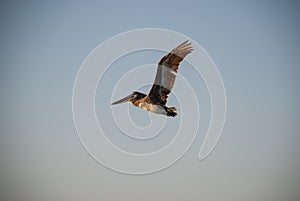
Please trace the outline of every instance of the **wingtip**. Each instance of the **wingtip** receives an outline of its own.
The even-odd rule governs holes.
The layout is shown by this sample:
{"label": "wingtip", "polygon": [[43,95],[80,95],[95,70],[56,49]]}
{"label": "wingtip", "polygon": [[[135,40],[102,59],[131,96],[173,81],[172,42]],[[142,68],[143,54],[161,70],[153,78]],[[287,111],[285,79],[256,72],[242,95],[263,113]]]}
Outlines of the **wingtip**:
{"label": "wingtip", "polygon": [[179,45],[179,46],[183,46],[184,44],[184,46],[189,45],[191,45],[191,42],[189,40],[185,40],[184,42]]}
{"label": "wingtip", "polygon": [[185,41],[172,50],[175,54],[179,52],[183,52],[187,54],[191,53],[194,49],[193,48],[192,43],[188,40]]}
{"label": "wingtip", "polygon": [[192,43],[188,40],[185,41],[179,45],[177,46],[180,47],[185,47],[183,48],[191,47],[192,50]]}

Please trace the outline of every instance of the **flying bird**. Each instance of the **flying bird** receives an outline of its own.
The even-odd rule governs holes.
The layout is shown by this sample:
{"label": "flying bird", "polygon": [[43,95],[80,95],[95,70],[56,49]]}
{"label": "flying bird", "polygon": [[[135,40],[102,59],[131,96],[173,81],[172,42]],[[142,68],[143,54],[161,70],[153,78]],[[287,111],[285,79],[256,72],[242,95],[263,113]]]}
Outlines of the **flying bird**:
{"label": "flying bird", "polygon": [[155,78],[154,82],[150,91],[147,95],[137,91],[134,91],[129,95],[119,100],[110,104],[113,105],[123,103],[129,101],[133,105],[147,111],[168,116],[175,117],[177,114],[175,107],[167,107],[166,105],[168,96],[172,89],[174,85],[178,68],[180,63],[187,55],[193,51],[191,43],[187,40],[173,49],[167,54],[159,60]]}

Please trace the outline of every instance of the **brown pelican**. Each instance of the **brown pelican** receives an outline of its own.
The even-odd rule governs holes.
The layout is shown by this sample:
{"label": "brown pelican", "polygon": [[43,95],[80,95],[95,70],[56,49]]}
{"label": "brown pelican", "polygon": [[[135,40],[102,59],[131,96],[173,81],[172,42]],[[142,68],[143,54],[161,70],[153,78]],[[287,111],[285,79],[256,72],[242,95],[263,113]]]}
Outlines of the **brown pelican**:
{"label": "brown pelican", "polygon": [[158,62],[158,66],[155,79],[151,89],[148,95],[135,91],[131,94],[115,102],[111,103],[111,105],[122,103],[129,101],[133,105],[140,108],[157,114],[161,114],[174,117],[177,115],[176,108],[174,107],[168,107],[165,105],[167,101],[168,95],[171,91],[174,85],[179,64],[184,58],[188,54],[192,52],[192,45],[187,40],[172,50],[167,54]]}

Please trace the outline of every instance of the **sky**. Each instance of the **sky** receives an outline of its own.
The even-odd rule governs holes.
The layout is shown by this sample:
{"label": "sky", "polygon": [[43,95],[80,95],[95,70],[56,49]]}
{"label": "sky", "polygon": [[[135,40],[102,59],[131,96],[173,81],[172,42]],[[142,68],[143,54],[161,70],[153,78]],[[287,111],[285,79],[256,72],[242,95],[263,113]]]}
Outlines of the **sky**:
{"label": "sky", "polygon": [[[0,41],[1,45],[0,64],[0,130],[0,170],[1,200],[27,201],[44,200],[86,200],[90,201],[103,200],[182,200],[231,201],[235,200],[292,201],[299,200],[300,175],[299,94],[300,33],[299,16],[300,4],[295,1],[133,1],[126,2],[108,1],[0,1]],[[227,102],[227,116],[222,136],[213,152],[204,160],[198,160],[198,155],[210,117],[209,94],[202,79],[198,77],[188,63],[182,63],[187,68],[180,68],[179,75],[188,80],[193,89],[198,100],[201,116],[198,133],[191,147],[180,160],[168,168],[151,174],[137,176],[116,172],[102,165],[91,156],[81,142],[74,124],[72,109],[72,96],[76,76],[88,55],[100,44],[112,37],[123,32],[142,28],[156,28],[167,29],[181,33],[200,44],[213,60],[219,71],[225,86]],[[141,141],[131,141],[118,130],[113,122],[111,110],[121,116],[127,105],[111,108],[109,104],[113,88],[124,73],[141,65],[155,64],[164,53],[160,51],[149,50],[130,54],[121,58],[114,63],[99,83],[95,97],[96,116],[101,125],[105,125],[104,130],[112,134],[107,137],[117,145],[132,152],[145,152],[154,151],[168,143],[174,136],[174,128],[180,123],[178,118],[166,120],[161,116],[150,115],[153,121],[166,121],[164,129],[149,145]],[[150,121],[147,113],[132,107],[127,108],[136,125],[147,126]],[[180,95],[173,93],[168,104],[177,106],[182,112],[189,109],[180,106]],[[137,86],[113,97],[126,96],[133,90],[138,89],[146,93],[150,86],[145,82],[146,86]],[[174,88],[179,94],[184,92],[178,79]],[[172,44],[171,49],[181,42]],[[124,70],[118,71],[121,65]]]}

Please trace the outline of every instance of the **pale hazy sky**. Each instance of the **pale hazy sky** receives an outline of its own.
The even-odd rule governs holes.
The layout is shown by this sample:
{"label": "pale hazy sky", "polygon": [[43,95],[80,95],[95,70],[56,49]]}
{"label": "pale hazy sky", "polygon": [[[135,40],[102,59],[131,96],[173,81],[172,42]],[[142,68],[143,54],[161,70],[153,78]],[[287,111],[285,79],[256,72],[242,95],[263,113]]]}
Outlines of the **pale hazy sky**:
{"label": "pale hazy sky", "polygon": [[[296,1],[176,1],[169,2],[155,1],[133,1],[128,3],[113,1],[7,1],[0,4],[0,40],[2,49],[0,63],[1,100],[0,168],[1,200],[13,201],[70,200],[85,200],[89,201],[104,200],[187,200],[224,201],[242,200],[257,201],[298,201],[300,197],[300,159],[299,110],[300,42],[300,4]],[[73,121],[72,110],[72,92],[76,74],[87,55],[98,45],[109,38],[124,31],[151,27],[169,29],[185,34],[200,44],[214,60],[221,74],[226,88],[228,104],[226,122],[222,138],[213,153],[204,161],[197,161],[198,151],[204,136],[200,132],[191,148],[183,158],[166,170],[153,174],[142,176],[135,176],[117,173],[106,168],[98,163],[88,154],[79,141]],[[201,89],[206,90],[202,82],[195,86],[205,115],[206,110],[204,106],[209,102],[206,91],[202,97]],[[155,62],[163,53],[149,51],[138,56],[146,59]],[[142,65],[134,58],[139,54],[132,54],[122,64],[122,59],[115,64],[126,65],[129,70],[131,60],[133,66]],[[165,143],[169,139],[158,137],[157,143],[153,142],[147,149],[155,149],[157,145]],[[182,75],[194,81],[193,72],[188,69],[179,71]],[[97,116],[101,116],[101,108],[107,106],[99,101]],[[112,86],[117,77],[109,77],[108,71],[108,83]],[[142,111],[130,109],[131,113],[143,115]],[[118,140],[123,143],[118,136],[111,136],[112,140]]]}

